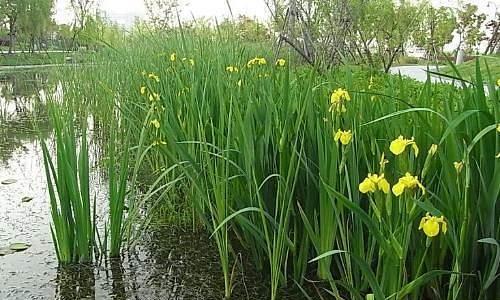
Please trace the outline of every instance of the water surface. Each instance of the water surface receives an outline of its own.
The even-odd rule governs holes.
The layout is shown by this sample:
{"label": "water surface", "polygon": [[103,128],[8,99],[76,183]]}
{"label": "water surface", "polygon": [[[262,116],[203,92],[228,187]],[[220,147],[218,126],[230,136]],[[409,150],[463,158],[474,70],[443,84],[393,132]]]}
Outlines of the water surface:
{"label": "water surface", "polygon": [[[125,252],[121,259],[104,261],[91,265],[76,265],[60,267],[57,262],[50,234],[50,221],[49,206],[40,140],[45,139],[50,147],[53,133],[47,120],[44,99],[57,91],[49,73],[38,73],[38,69],[33,72],[26,73],[0,74],[0,182],[11,178],[16,182],[6,185],[0,183],[0,248],[15,242],[29,243],[31,247],[26,251],[0,257],[0,300],[52,299],[143,299],[147,300],[162,299],[223,299],[224,285],[217,249],[214,242],[203,231],[160,225],[154,225],[140,239],[136,247]],[[233,299],[268,299],[268,278],[255,270],[251,263],[244,261],[243,266],[235,269]],[[93,146],[91,151],[91,193],[96,193],[98,221],[102,225],[107,213],[106,198],[107,193],[106,180],[99,167],[99,150]],[[283,299],[304,299],[300,292],[289,292]],[[23,197],[34,198],[29,202],[22,202]],[[90,127],[89,140],[95,139]]]}

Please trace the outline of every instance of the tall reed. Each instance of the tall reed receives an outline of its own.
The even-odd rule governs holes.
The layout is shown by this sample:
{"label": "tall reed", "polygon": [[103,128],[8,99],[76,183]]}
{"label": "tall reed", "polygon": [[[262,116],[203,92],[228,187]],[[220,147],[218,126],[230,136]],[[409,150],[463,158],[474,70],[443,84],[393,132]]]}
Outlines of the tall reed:
{"label": "tall reed", "polygon": [[[262,46],[248,45],[231,37],[227,32],[200,34],[185,31],[168,34],[146,33],[132,35],[128,46],[101,53],[97,64],[84,69],[76,75],[75,81],[83,83],[92,112],[105,117],[113,106],[107,97],[100,97],[110,90],[117,94],[121,109],[131,125],[130,139],[146,149],[135,161],[136,169],[144,169],[158,177],[157,183],[174,192],[173,185],[183,182],[182,199],[195,213],[193,222],[204,226],[211,232],[219,251],[221,266],[226,285],[225,296],[229,297],[232,289],[235,243],[242,245],[259,270],[267,270],[271,284],[270,299],[279,298],[279,289],[292,279],[300,284],[313,270],[317,277],[329,283],[333,297],[359,299],[409,298],[490,299],[499,291],[494,283],[498,270],[499,244],[498,209],[500,161],[495,157],[500,150],[499,133],[499,93],[493,77],[487,79],[489,93],[485,93],[481,69],[470,83],[458,76],[454,80],[463,84],[461,88],[428,82],[422,84],[400,77],[349,66],[322,75],[312,68],[295,64],[293,55],[277,61]],[[162,192],[157,201],[167,201],[168,195]],[[213,46],[214,39],[220,39],[218,47]]]}
{"label": "tall reed", "polygon": [[78,145],[78,134],[75,128],[75,117],[72,112],[50,104],[49,109],[51,123],[54,128],[55,152],[55,160],[45,141],[42,141],[42,148],[52,216],[51,232],[58,260],[64,264],[69,263],[92,262],[95,246],[94,240],[96,227],[95,220],[91,207],[96,203],[91,201],[89,189],[89,162],[86,123],[84,119],[82,124],[80,141]]}

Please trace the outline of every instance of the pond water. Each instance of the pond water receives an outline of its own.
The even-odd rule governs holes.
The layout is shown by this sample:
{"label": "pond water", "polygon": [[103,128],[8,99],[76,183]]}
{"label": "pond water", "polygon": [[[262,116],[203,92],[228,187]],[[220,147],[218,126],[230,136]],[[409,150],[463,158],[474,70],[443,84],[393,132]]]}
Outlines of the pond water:
{"label": "pond water", "polygon": [[[49,229],[50,219],[45,177],[39,136],[50,140],[52,132],[44,115],[44,104],[39,101],[37,95],[50,84],[50,73],[22,72],[24,73],[0,74],[0,182],[11,181],[0,185],[0,248],[15,242],[29,243],[31,247],[25,251],[0,257],[0,300],[54,299],[223,299],[224,285],[215,244],[202,232],[156,225],[143,235],[134,251],[128,251],[121,260],[107,261],[99,265],[59,267],[54,251]],[[267,279],[245,263],[245,273],[239,270],[235,280],[234,299],[268,299]],[[98,190],[99,215],[102,219],[107,212],[104,203],[106,190],[103,178],[94,158],[91,180],[94,190]],[[285,299],[302,299],[300,293],[292,294]],[[33,115],[38,119],[36,131],[33,120]]]}

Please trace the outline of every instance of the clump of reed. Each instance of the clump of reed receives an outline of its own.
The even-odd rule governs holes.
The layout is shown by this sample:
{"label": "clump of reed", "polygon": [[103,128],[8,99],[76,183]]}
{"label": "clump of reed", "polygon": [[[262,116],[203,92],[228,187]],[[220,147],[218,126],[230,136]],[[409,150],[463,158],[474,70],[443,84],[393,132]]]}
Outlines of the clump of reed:
{"label": "clump of reed", "polygon": [[50,105],[49,112],[51,121],[54,131],[55,155],[51,154],[46,142],[42,140],[42,148],[52,217],[51,232],[58,260],[63,264],[72,263],[85,263],[92,262],[95,248],[96,219],[91,206],[96,207],[90,196],[89,183],[89,156],[85,121],[82,125],[80,139],[75,128],[74,115],[65,109]]}
{"label": "clump of reed", "polygon": [[[271,284],[270,299],[278,299],[279,287],[292,280],[301,285],[312,268],[318,277],[331,285],[330,293],[334,298],[369,299],[420,299],[424,297],[458,299],[491,299],[499,290],[494,284],[499,266],[499,210],[500,176],[499,91],[494,78],[483,79],[478,62],[476,76],[470,81],[456,77],[462,88],[430,83],[418,84],[408,79],[347,67],[323,75],[308,67],[292,65],[292,56],[277,59],[261,48],[248,46],[223,33],[207,36],[174,32],[170,34],[132,35],[127,46],[103,52],[95,64],[74,75],[74,81],[82,84],[91,111],[106,118],[116,98],[130,125],[130,139],[144,155],[135,158],[135,170],[145,169],[156,175],[155,184],[165,189],[150,188],[150,199],[168,201],[173,186],[182,183],[184,200],[194,213],[193,222],[199,222],[210,231],[218,249],[226,285],[225,296],[230,297],[233,283],[232,268],[236,255],[232,244],[236,242],[244,247],[258,269],[267,270]],[[103,97],[110,89],[116,97]],[[213,39],[219,39],[220,46],[213,47]],[[488,82],[486,94],[483,81]]]}

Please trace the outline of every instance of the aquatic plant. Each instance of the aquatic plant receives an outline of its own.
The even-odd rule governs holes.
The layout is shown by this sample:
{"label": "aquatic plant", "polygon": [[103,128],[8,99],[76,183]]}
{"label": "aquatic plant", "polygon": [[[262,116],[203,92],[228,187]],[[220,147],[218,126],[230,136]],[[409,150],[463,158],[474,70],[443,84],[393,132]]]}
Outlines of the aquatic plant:
{"label": "aquatic plant", "polygon": [[109,238],[110,236],[109,253],[110,257],[119,257],[121,253],[123,239],[124,237],[124,215],[126,207],[126,200],[129,174],[129,153],[128,140],[125,136],[118,140],[124,141],[122,154],[117,153],[117,129],[114,125],[110,131],[110,137],[108,141],[108,153],[109,157],[108,176],[109,188],[108,192],[109,206]]}
{"label": "aquatic plant", "polygon": [[[218,250],[226,286],[225,296],[230,297],[234,277],[236,242],[242,247],[258,269],[267,274],[271,283],[270,299],[279,298],[279,288],[291,280],[301,284],[311,271],[330,285],[333,297],[359,299],[411,298],[490,299],[497,291],[494,284],[499,265],[498,201],[500,190],[500,160],[494,157],[500,152],[499,123],[499,92],[494,78],[488,78],[488,94],[484,88],[479,65],[474,83],[455,77],[461,88],[428,82],[421,84],[396,76],[389,76],[348,66],[327,74],[319,74],[313,69],[295,64],[291,55],[283,66],[265,63],[272,58],[263,48],[241,43],[220,32],[221,46],[213,47],[213,36],[173,32],[169,35],[133,35],[128,46],[102,53],[98,64],[82,68],[73,80],[82,84],[90,111],[108,121],[117,98],[122,113],[130,124],[130,141],[137,144],[133,175],[140,170],[153,176],[153,184],[141,203],[134,203],[134,211],[149,200],[185,202],[179,207],[192,209],[194,226],[201,224],[210,231]],[[176,57],[195,57],[195,65]],[[173,189],[181,182],[183,190]]]}
{"label": "aquatic plant", "polygon": [[73,113],[57,106],[51,105],[49,111],[52,124],[54,128],[55,155],[54,159],[45,141],[42,141],[43,156],[50,202],[52,221],[50,228],[58,260],[64,264],[71,263],[92,262],[95,248],[94,238],[96,229],[95,218],[91,208],[92,204],[89,191],[89,159],[86,124],[85,119],[82,123],[80,143],[77,145],[78,135],[75,129],[75,122]]}

